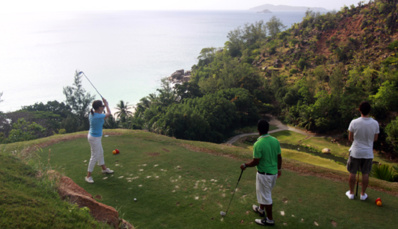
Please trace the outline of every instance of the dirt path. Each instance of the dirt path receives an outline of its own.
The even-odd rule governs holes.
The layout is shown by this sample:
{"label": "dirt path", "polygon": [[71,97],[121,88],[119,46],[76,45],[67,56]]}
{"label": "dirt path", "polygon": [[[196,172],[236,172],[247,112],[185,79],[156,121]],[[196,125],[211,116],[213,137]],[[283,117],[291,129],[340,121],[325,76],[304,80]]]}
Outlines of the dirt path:
{"label": "dirt path", "polygon": [[[269,131],[270,134],[273,133],[281,131],[287,130],[299,133],[311,137],[315,136],[315,134],[310,132],[309,132],[299,129],[289,126],[288,126],[284,124],[273,116],[272,115],[268,115],[270,122],[269,120],[270,125],[278,127],[277,128],[277,129]],[[249,136],[258,135],[258,132],[253,132],[255,133],[246,133],[238,135],[235,136],[231,138],[226,142],[223,144],[230,145],[231,145],[241,138]]]}

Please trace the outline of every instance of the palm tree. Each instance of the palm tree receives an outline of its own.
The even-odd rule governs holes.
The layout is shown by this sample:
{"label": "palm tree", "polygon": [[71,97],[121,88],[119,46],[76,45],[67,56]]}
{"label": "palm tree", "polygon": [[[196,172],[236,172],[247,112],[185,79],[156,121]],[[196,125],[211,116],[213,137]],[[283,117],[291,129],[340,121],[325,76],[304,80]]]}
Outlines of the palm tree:
{"label": "palm tree", "polygon": [[132,114],[132,112],[128,110],[132,107],[128,105],[128,102],[125,103],[123,100],[120,100],[120,103],[116,105],[118,106],[116,108],[117,112],[115,112],[115,116],[117,116],[121,125],[124,126],[125,126],[126,123],[129,116],[130,117]]}

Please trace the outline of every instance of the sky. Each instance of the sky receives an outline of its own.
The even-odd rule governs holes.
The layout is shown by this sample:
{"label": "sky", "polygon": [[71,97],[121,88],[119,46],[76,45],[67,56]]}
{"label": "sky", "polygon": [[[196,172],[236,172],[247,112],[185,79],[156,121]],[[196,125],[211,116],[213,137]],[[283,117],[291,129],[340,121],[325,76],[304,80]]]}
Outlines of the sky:
{"label": "sky", "polygon": [[[265,4],[316,7],[321,7],[330,10],[340,10],[344,5],[349,6],[353,4],[356,6],[361,0],[275,0],[201,0],[199,1],[181,0],[99,0],[14,0],[10,1],[3,1],[0,5],[0,13],[9,12],[20,12],[43,11],[65,11],[98,10],[246,10],[250,8]],[[367,3],[369,0],[362,1]]]}

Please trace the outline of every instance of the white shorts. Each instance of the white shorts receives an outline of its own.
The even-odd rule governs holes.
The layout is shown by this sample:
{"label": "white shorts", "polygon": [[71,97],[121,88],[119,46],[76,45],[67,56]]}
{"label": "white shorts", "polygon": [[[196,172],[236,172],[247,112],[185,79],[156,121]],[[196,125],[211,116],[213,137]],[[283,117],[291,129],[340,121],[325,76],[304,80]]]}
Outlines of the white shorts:
{"label": "white shorts", "polygon": [[256,175],[256,191],[258,203],[262,205],[270,205],[273,203],[272,200],[272,195],[271,195],[273,187],[275,186],[277,178],[277,174],[273,175],[259,174],[258,172]]}

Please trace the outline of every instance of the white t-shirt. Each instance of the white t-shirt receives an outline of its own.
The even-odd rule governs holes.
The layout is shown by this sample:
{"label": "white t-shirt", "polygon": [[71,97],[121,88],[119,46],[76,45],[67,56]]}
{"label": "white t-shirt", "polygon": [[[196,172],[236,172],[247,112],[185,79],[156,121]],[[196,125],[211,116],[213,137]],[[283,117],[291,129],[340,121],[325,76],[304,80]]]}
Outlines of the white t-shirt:
{"label": "white t-shirt", "polygon": [[355,158],[360,158],[373,159],[373,148],[374,138],[376,134],[379,134],[379,125],[377,121],[372,118],[368,117],[364,118],[365,117],[361,117],[351,121],[348,130],[353,133],[354,140],[351,146],[350,151],[350,155]]}

